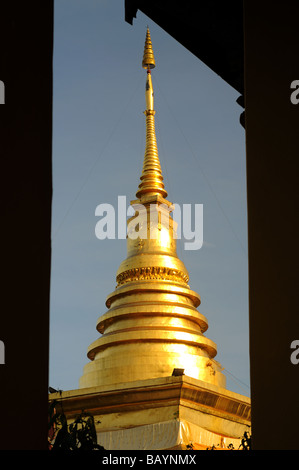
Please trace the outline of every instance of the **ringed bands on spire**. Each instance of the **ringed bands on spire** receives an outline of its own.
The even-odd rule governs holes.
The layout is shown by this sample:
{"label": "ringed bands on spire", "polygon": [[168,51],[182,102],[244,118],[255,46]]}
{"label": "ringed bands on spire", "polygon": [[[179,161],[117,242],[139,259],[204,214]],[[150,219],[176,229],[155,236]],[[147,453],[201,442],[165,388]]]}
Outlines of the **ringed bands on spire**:
{"label": "ringed bands on spire", "polygon": [[146,117],[146,141],[144,158],[142,174],[140,178],[141,182],[139,185],[136,197],[140,199],[144,195],[160,195],[164,198],[167,197],[167,192],[164,188],[162,172],[158,154],[158,150],[156,138],[154,117],[155,113],[154,106],[154,95],[150,69],[155,68],[155,62],[149,28],[147,28],[142,65],[147,71],[147,75],[145,95],[146,103],[146,109],[144,113]]}
{"label": "ringed bands on spire", "polygon": [[142,67],[146,69],[151,69],[155,68],[155,61],[153,52],[151,39],[150,35],[149,28],[147,28],[146,38],[145,42],[143,59],[142,63]]}

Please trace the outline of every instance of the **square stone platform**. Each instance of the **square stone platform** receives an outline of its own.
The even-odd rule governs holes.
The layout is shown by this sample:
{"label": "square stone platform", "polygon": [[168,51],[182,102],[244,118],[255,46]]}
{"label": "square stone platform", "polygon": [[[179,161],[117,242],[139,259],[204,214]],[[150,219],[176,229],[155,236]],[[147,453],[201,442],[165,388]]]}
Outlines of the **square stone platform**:
{"label": "square stone platform", "polygon": [[85,388],[50,394],[49,401],[58,400],[57,410],[62,409],[70,422],[83,411],[90,413],[94,416],[99,444],[107,450],[172,450],[185,449],[190,445],[196,450],[205,449],[214,445],[220,449],[226,449],[231,443],[236,450],[245,431],[250,431],[251,423],[250,419],[251,413],[250,399],[244,396],[202,381],[184,375],[117,384],[113,386]]}

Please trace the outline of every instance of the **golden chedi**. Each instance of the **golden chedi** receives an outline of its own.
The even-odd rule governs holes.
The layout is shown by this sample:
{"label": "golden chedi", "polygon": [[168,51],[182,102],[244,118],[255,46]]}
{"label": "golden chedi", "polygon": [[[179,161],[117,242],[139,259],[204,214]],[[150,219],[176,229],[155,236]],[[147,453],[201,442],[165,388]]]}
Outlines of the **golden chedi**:
{"label": "golden chedi", "polygon": [[204,335],[208,327],[207,319],[196,309],[200,304],[200,296],[188,286],[189,278],[187,270],[182,261],[177,257],[176,247],[175,224],[169,214],[173,209],[172,204],[166,199],[167,193],[164,187],[155,133],[154,95],[150,70],[155,67],[155,63],[149,30],[147,30],[142,66],[146,69],[146,108],[145,112],[146,126],[146,141],[143,167],[136,198],[131,204],[136,213],[128,220],[127,256],[118,269],[116,277],[117,287],[106,299],[107,312],[100,317],[97,323],[97,329],[101,336],[90,345],[87,356],[91,360],[84,368],[84,373],[80,380],[80,388],[110,385],[172,376],[174,369],[183,369],[186,376],[225,388],[225,377],[221,372],[221,367],[214,359],[217,353],[217,345]]}

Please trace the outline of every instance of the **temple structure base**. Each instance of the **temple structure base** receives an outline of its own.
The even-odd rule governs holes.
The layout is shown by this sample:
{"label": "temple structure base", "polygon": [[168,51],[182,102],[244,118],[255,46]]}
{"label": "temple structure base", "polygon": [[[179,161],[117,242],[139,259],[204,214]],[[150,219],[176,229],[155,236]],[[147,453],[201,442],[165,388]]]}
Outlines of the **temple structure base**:
{"label": "temple structure base", "polygon": [[107,387],[93,387],[50,394],[50,401],[57,400],[57,410],[62,409],[70,423],[82,411],[91,413],[94,417],[99,444],[107,450],[177,450],[184,449],[203,450],[213,446],[217,449],[226,450],[231,444],[237,451],[245,431],[250,432],[250,399],[244,396],[210,384],[182,375],[124,383]]}

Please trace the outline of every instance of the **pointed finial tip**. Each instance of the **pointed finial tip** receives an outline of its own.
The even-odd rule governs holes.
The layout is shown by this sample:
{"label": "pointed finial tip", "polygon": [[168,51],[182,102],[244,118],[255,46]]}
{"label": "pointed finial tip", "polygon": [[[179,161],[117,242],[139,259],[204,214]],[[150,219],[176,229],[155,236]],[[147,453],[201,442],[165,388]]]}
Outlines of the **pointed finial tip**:
{"label": "pointed finial tip", "polygon": [[148,25],[147,28],[144,50],[144,51],[142,63],[142,67],[146,69],[153,69],[155,66],[155,61],[153,52],[151,39]]}

